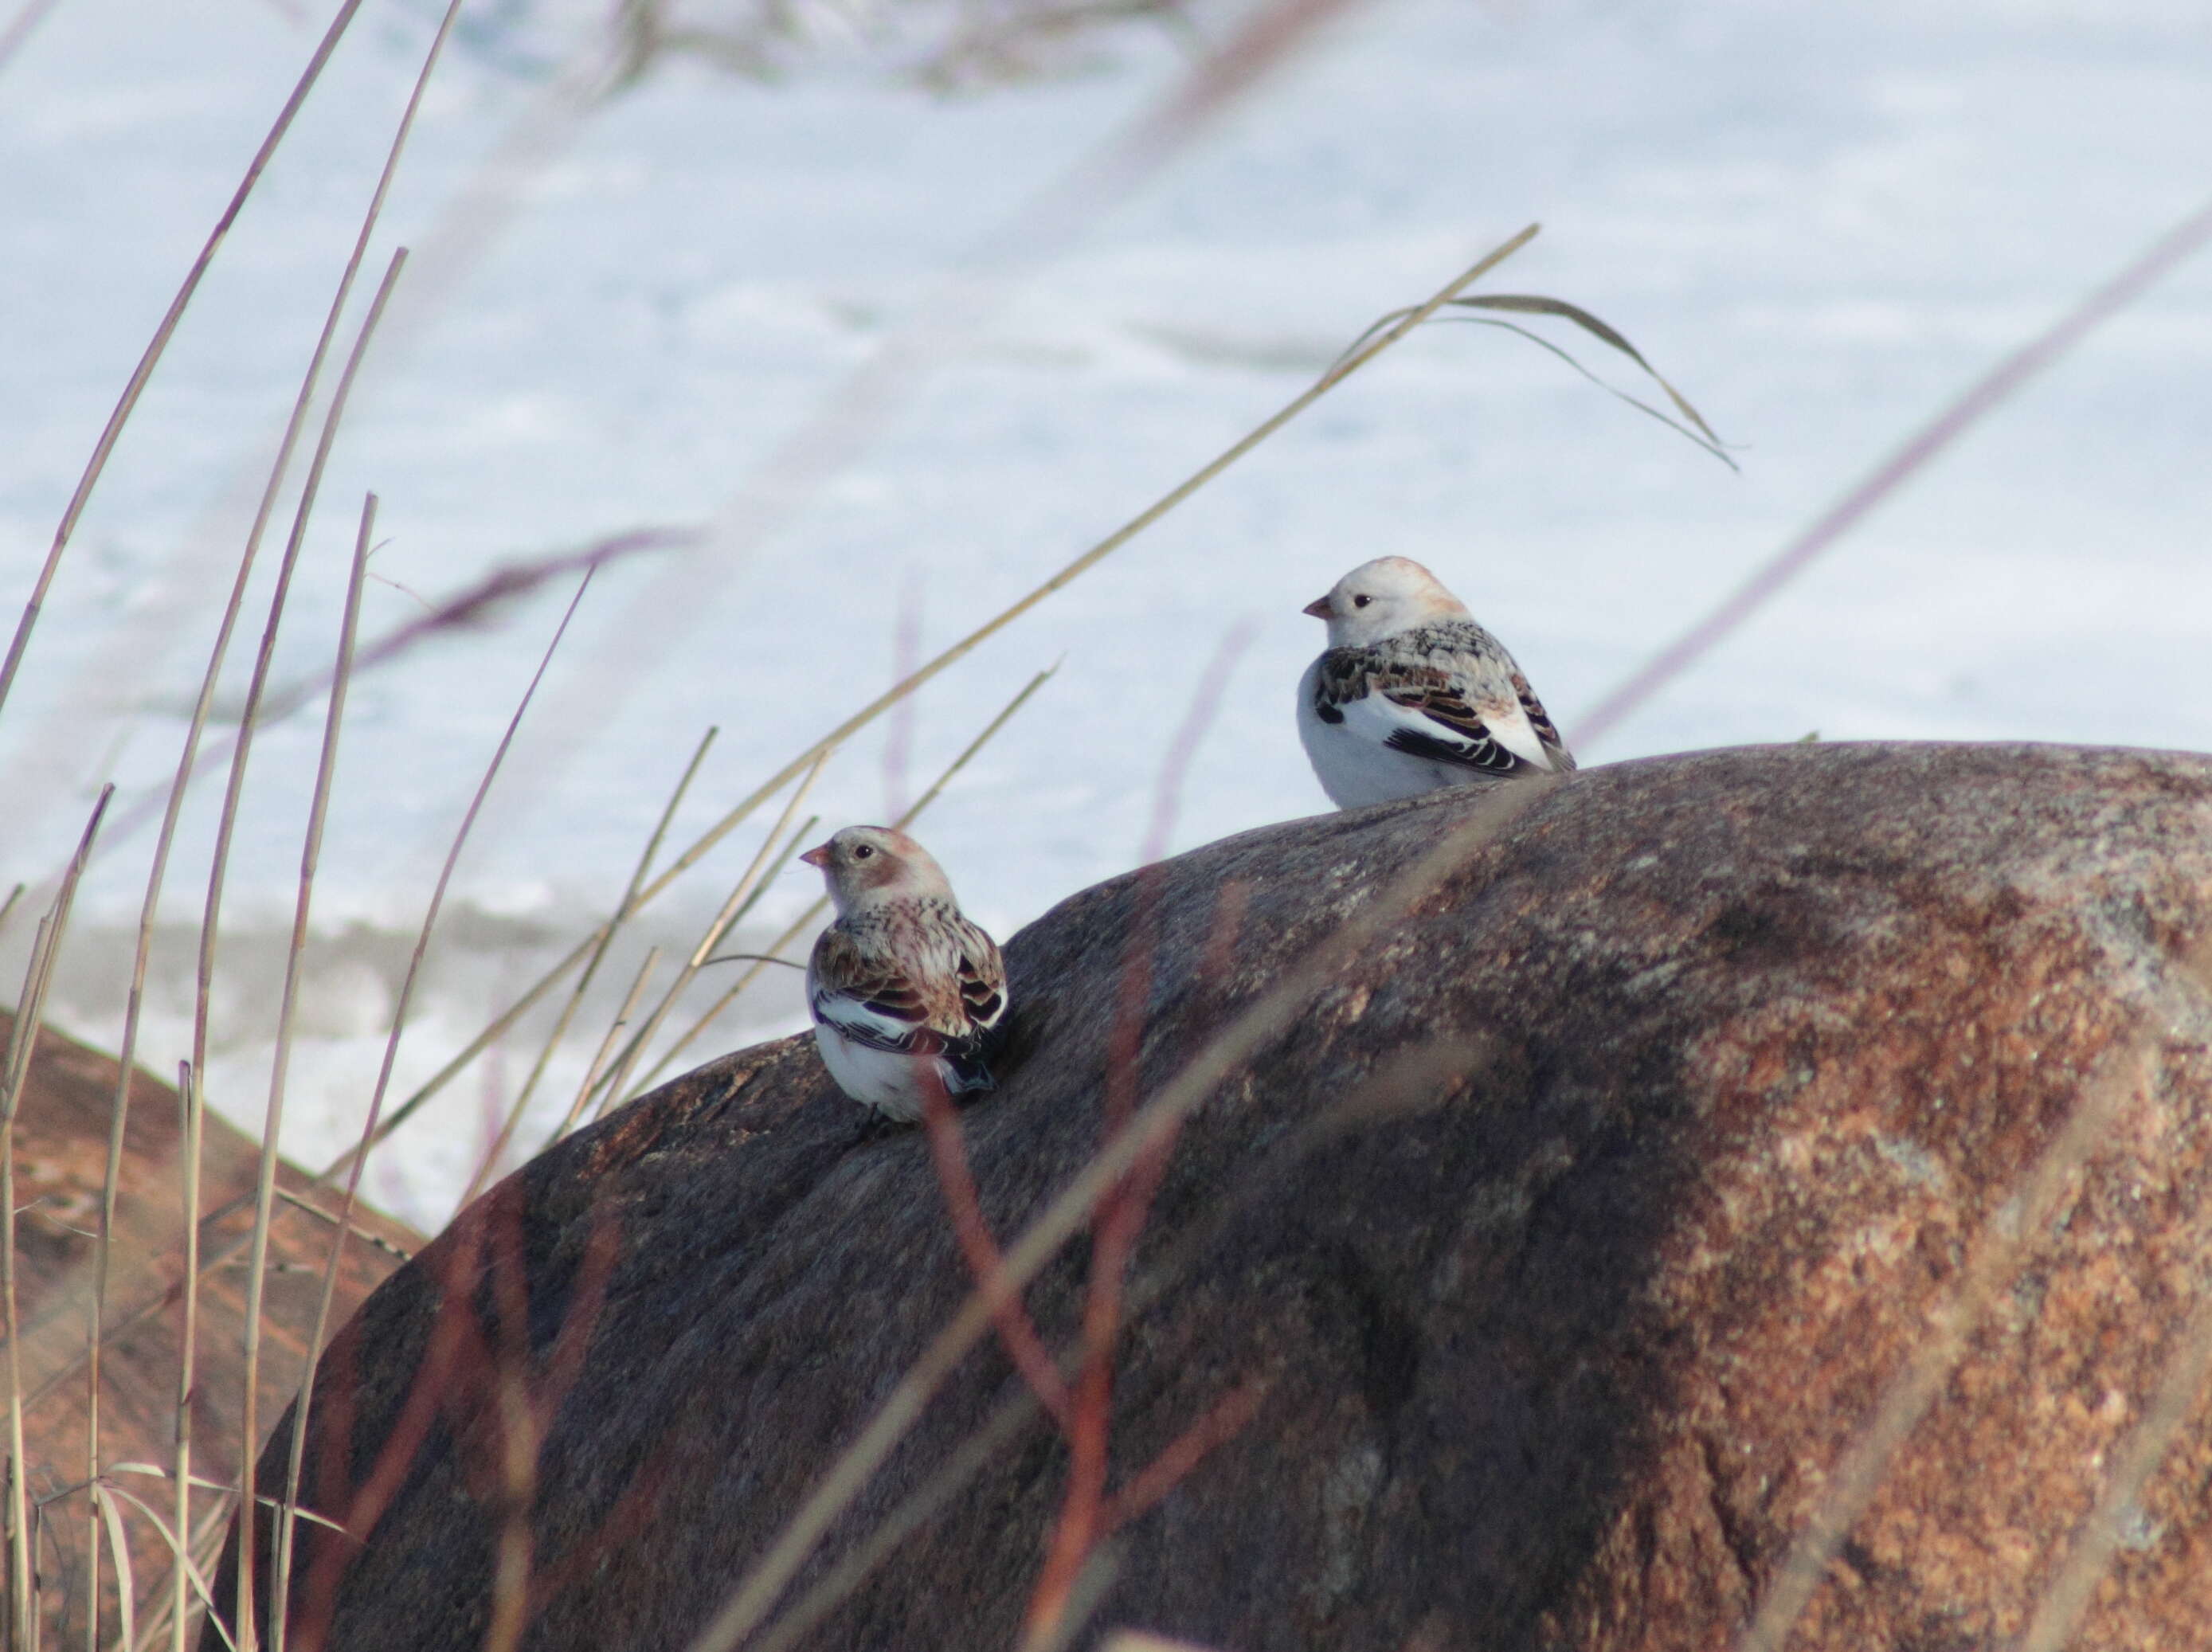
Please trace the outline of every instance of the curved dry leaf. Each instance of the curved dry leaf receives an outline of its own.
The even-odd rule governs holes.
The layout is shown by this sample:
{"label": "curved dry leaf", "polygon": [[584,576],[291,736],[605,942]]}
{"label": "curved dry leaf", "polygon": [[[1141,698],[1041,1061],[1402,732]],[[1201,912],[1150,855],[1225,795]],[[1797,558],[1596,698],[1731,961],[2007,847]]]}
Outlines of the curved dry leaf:
{"label": "curved dry leaf", "polygon": [[1735,470],[1741,469],[1687,404],[1656,373],[1652,376],[1698,424],[1694,429],[1647,403],[1609,384],[1568,351],[1536,333],[1513,322],[1481,317],[1462,316],[1440,319],[1495,327],[1510,331],[1553,354],[1599,389],[1666,426]]}
{"label": "curved dry leaf", "polygon": [[[1440,318],[1502,327],[1545,348],[1607,392],[1672,428],[1735,470],[1741,469],[1725,451],[1727,446],[1688,400],[1663,377],[1622,333],[1589,311],[1565,301],[1538,295],[1480,295],[1450,299],[1445,307],[1474,308],[1550,316],[1568,320],[1627,356],[1661,388],[1687,423],[1686,427],[1662,411],[1608,384],[1566,350],[1528,330],[1510,323],[1470,316]],[[1382,331],[1415,313],[1402,307],[1381,316],[1350,343],[1337,361],[1340,366]]]}
{"label": "curved dry leaf", "polygon": [[1725,445],[1693,407],[1650,364],[1625,336],[1590,313],[1568,302],[1540,295],[1489,295],[1462,297],[1451,301],[1453,307],[1555,316],[1573,323],[1630,358],[1659,386],[1680,413],[1717,447]]}
{"label": "curved dry leaf", "polygon": [[216,1606],[211,1589],[201,1570],[192,1561],[186,1550],[156,1511],[138,1497],[119,1487],[106,1488],[110,1495],[125,1498],[140,1509],[152,1522],[158,1535],[168,1547],[207,1611],[206,1621],[214,1625],[226,1646],[237,1652],[236,1644]]}
{"label": "curved dry leaf", "polygon": [[[118,1602],[122,1631],[118,1645],[128,1649],[137,1644],[135,1618],[135,1572],[120,1511],[107,1487],[96,1481],[91,1486],[92,1496],[106,1528],[112,1553],[118,1584]],[[92,1587],[98,1588],[96,1577]]]}

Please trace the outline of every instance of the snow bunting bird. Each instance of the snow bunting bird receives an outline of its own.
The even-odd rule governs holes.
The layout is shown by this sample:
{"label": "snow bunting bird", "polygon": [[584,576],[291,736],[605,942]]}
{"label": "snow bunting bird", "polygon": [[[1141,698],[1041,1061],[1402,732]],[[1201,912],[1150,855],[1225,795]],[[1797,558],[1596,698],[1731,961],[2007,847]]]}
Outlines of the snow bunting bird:
{"label": "snow bunting bird", "polygon": [[1307,670],[1299,686],[1298,720],[1301,739],[1321,785],[1339,808],[1350,808],[1410,797],[1453,786],[1571,769],[1576,766],[1554,726],[1510,653],[1425,567],[1407,558],[1389,556],[1357,567],[1303,611],[1327,622],[1328,647]]}
{"label": "snow bunting bird", "polygon": [[832,1077],[849,1097],[904,1123],[921,1120],[931,1084],[950,1096],[994,1087],[989,1065],[1005,1031],[1008,1001],[1001,955],[991,938],[962,914],[941,868],[914,840],[895,828],[849,826],[799,858],[823,871],[837,916],[818,938],[809,961],[806,986],[819,1053]]}

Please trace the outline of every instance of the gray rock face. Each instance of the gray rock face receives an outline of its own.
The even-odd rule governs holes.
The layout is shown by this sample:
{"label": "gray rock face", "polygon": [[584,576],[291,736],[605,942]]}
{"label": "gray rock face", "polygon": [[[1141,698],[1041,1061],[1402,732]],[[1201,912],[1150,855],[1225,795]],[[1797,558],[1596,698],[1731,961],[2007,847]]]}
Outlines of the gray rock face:
{"label": "gray rock face", "polygon": [[[1812,1584],[1793,1649],[2010,1646],[2125,1465],[2205,1285],[2212,1247],[2212,759],[2051,747],[1822,746],[1717,751],[1592,769],[1497,799],[1468,790],[1252,832],[1072,897],[1006,949],[1027,1049],[999,1091],[963,1114],[969,1152],[994,1230],[1011,1236],[1075,1175],[1096,1145],[1118,1002],[1141,1002],[1143,1095],[1463,819],[1497,808],[1488,839],[1208,1097],[1175,1143],[1134,1268],[1154,1297],[1124,1337],[1116,1370],[1111,1462],[1118,1483],[1243,1382],[1267,1385],[1254,1420],[1120,1537],[1119,1568],[1095,1618],[1231,1649],[1700,1649],[1728,1646],[1849,1474],[1846,1454],[1917,1358],[1932,1395]],[[968,1291],[923,1139],[866,1133],[801,1037],[710,1062],[526,1166],[374,1295],[321,1367],[309,1449],[314,1504],[368,1541],[309,1534],[295,1592],[295,1646],[475,1649],[487,1643],[495,1561],[527,1569],[529,1648],[683,1647]],[[1012,1645],[1063,1486],[1066,1450],[1035,1417],[802,1643],[822,1649]],[[2212,1646],[2212,1445],[2203,1383],[2179,1382],[2181,1425],[2118,1521],[2075,1647]],[[872,1530],[1020,1385],[987,1341],[824,1540],[785,1604]],[[1069,1245],[1028,1293],[1048,1338],[1078,1323],[1089,1247]],[[523,1374],[542,1439],[518,1441],[501,1370]],[[1949,1327],[1962,1357],[1925,1364]]]}

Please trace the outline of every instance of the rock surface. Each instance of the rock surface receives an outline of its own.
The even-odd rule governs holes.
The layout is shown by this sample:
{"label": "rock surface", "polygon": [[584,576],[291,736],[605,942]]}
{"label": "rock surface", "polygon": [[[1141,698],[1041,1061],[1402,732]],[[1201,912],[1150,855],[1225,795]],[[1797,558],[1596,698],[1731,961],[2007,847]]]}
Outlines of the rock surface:
{"label": "rock surface", "polygon": [[[2205,1285],[2212,1245],[2212,758],[2052,747],[1819,746],[1718,751],[1602,768],[1521,788],[1486,842],[1206,1100],[1174,1145],[1136,1268],[1164,1286],[1120,1349],[1111,1455],[1118,1482],[1248,1378],[1267,1384],[1254,1420],[1121,1534],[1118,1570],[1093,1619],[1230,1649],[1725,1649],[1741,1631],[1877,1406],[1992,1243],[2021,1228],[2010,1200],[2089,1094],[2110,1097],[2081,1165],[2038,1205],[1963,1347],[1811,1594],[1790,1648],[1955,1652],[2014,1644],[2135,1437]],[[310,1536],[291,1646],[472,1650],[506,1634],[489,1608],[494,1558],[532,1581],[523,1646],[684,1647],[960,1301],[969,1285],[919,1133],[866,1133],[801,1038],[736,1053],[667,1085],[527,1165],[375,1294],[322,1367],[310,1448],[317,1505],[368,1540]],[[1097,1141],[1116,1006],[1139,958],[1145,1094],[1486,799],[1456,792],[1247,834],[1072,897],[1006,948],[1030,1048],[999,1091],[963,1117],[991,1224],[1009,1236],[1076,1174]],[[825,1649],[1012,1646],[1065,1479],[1065,1447],[1035,1418],[801,1644]],[[2212,1645],[2212,1446],[2203,1382],[2186,1382],[2174,1442],[2124,1516],[2075,1647],[2165,1649]],[[802,1571],[787,1605],[933,1473],[1018,1383],[988,1343],[967,1360]],[[1046,1269],[1028,1299],[1055,1340],[1077,1323],[1088,1249],[1074,1244]],[[515,1454],[516,1394],[498,1372],[524,1372],[543,1442]]]}
{"label": "rock surface", "polygon": [[[39,1584],[46,1645],[81,1644],[87,1607],[89,1498],[85,1491],[88,1320],[110,1126],[119,1070],[111,1058],[46,1029],[33,1049],[15,1130],[18,1305],[28,1486],[41,1499]],[[100,1381],[100,1462],[173,1465],[184,1269],[179,1105],[175,1091],[142,1070],[133,1072],[120,1172]],[[194,1474],[220,1484],[240,1474],[246,1266],[242,1259],[206,1272],[199,1291],[193,1412]],[[276,1418],[297,1390],[334,1224],[288,1201],[273,1216],[258,1400],[262,1418]],[[210,1113],[203,1124],[199,1192],[204,1264],[231,1251],[250,1233],[259,1145]],[[341,1322],[422,1240],[404,1225],[358,1206],[337,1282],[333,1322]],[[140,1600],[163,1600],[173,1556],[150,1521],[121,1503]],[[339,1199],[290,1164],[279,1165],[278,1188],[327,1211]],[[163,1481],[126,1473],[114,1484],[168,1513],[171,1495]],[[102,1555],[103,1644],[112,1641],[117,1622],[112,1559]],[[204,1219],[239,1200],[247,1207],[220,1219]],[[0,1013],[0,1048],[12,1034],[12,1018]]]}

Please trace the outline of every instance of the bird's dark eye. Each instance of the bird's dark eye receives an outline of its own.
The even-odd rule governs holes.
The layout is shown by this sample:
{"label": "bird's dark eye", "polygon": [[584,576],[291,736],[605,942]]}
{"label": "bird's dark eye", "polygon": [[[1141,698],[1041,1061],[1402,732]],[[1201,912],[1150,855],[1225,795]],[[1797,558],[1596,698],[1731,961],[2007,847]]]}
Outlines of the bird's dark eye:
{"label": "bird's dark eye", "polygon": [[854,857],[857,861],[871,858],[875,852],[871,846],[864,844],[856,847],[854,851]]}
{"label": "bird's dark eye", "polygon": [[1364,608],[1370,604],[1372,597],[1364,594],[1359,594],[1353,597],[1353,605],[1357,608]]}

